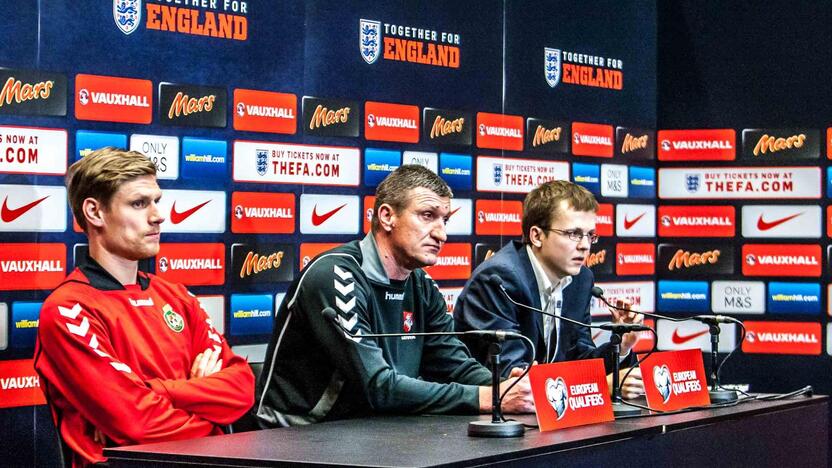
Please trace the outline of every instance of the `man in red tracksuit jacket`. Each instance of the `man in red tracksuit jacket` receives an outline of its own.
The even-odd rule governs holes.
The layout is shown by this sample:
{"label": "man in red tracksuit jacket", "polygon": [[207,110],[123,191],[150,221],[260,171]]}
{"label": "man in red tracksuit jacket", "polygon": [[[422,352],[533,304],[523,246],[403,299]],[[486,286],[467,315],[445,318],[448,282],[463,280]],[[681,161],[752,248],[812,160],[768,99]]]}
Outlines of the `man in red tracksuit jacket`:
{"label": "man in red tracksuit jacket", "polygon": [[41,377],[56,425],[66,445],[72,450],[72,462],[75,467],[104,461],[103,447],[202,437],[221,433],[220,425],[228,424],[243,416],[253,403],[253,375],[246,361],[232,352],[194,296],[181,285],[138,271],[138,261],[158,253],[160,225],[164,219],[157,206],[162,193],[156,182],[154,164],[140,153],[106,148],[86,156],[71,166],[67,175],[68,196],[74,216],[89,237],[89,254],[42,305],[34,365]]}

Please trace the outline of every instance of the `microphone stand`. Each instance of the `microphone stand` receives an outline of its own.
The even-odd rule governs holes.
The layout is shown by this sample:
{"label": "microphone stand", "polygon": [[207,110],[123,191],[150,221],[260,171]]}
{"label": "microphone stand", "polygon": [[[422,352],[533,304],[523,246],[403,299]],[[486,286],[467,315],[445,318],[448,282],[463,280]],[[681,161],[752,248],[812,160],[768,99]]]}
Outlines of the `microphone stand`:
{"label": "microphone stand", "polygon": [[[645,316],[677,322],[689,320],[694,320],[706,324],[709,328],[711,347],[711,373],[710,375],[711,385],[709,392],[711,403],[725,403],[735,401],[739,398],[736,391],[732,390],[724,390],[720,389],[719,376],[717,372],[719,362],[718,355],[719,335],[721,331],[719,327],[719,322],[736,321],[728,317],[717,315],[701,315],[686,317],[670,317],[654,313],[640,312],[635,312]],[[595,286],[591,294],[608,306],[620,310],[620,308],[609,303],[603,295],[603,291],[599,288]]]}
{"label": "microphone stand", "polygon": [[709,392],[711,403],[725,403],[735,401],[739,398],[736,391],[732,390],[724,390],[720,389],[719,375],[717,371],[718,367],[718,352],[720,328],[717,319],[706,316],[700,316],[695,319],[708,325],[710,334],[711,350],[711,372],[710,376],[711,382],[711,388]]}
{"label": "microphone stand", "polygon": [[469,422],[468,427],[468,435],[475,437],[507,438],[523,436],[525,431],[523,424],[517,421],[504,421],[501,408],[500,387],[500,370],[502,365],[501,360],[502,344],[503,338],[499,336],[495,336],[493,341],[488,345],[488,360],[492,376],[492,381],[491,385],[492,393],[492,416],[491,421],[478,420]]}
{"label": "microphone stand", "polygon": [[610,343],[612,348],[613,367],[612,376],[612,407],[615,418],[626,417],[642,414],[642,410],[640,408],[624,404],[621,392],[619,380],[620,364],[620,347],[622,340],[622,335],[630,330],[626,327],[620,327],[613,325],[611,329]]}
{"label": "microphone stand", "polygon": [[551,316],[559,320],[574,324],[586,328],[607,330],[611,332],[610,340],[613,356],[613,364],[612,381],[613,385],[612,404],[614,415],[618,417],[638,415],[642,413],[640,408],[624,404],[621,395],[619,382],[620,362],[620,346],[623,333],[642,331],[652,331],[655,336],[655,331],[643,325],[625,323],[620,325],[614,323],[598,325],[587,324],[561,315],[556,315],[528,305],[520,303],[514,300],[502,284],[496,275],[492,275],[489,281],[500,289],[507,299],[515,305],[545,315]]}

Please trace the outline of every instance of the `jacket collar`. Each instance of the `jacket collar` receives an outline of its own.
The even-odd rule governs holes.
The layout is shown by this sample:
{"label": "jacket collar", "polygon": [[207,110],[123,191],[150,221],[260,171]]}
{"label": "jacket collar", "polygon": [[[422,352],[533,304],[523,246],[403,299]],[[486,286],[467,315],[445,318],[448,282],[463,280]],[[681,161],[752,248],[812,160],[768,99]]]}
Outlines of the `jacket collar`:
{"label": "jacket collar", "polygon": [[[87,253],[82,259],[82,261],[78,268],[87,278],[91,286],[103,291],[123,290],[127,289],[96,261]],[[142,290],[146,290],[149,286],[150,280],[146,273],[139,271],[137,275],[137,282]]]}

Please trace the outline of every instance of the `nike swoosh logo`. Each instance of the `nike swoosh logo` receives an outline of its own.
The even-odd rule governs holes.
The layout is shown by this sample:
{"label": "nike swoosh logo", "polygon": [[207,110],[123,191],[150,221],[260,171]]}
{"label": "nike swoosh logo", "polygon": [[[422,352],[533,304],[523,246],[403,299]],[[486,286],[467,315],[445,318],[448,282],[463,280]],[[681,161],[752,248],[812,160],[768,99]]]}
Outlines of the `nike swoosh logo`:
{"label": "nike swoosh logo", "polygon": [[449,219],[456,213],[461,209],[461,207],[457,207],[457,208],[450,212],[448,216],[448,220]]}
{"label": "nike swoosh logo", "polygon": [[625,215],[624,222],[624,230],[628,230],[635,224],[643,217],[648,213],[645,212],[635,218],[631,220]]}
{"label": "nike swoosh logo", "polygon": [[679,345],[686,343],[705,334],[709,333],[709,330],[706,330],[688,335],[680,335],[678,329],[676,329],[673,334],[671,338],[673,343]]}
{"label": "nike swoosh logo", "polygon": [[189,209],[181,212],[176,211],[176,201],[174,201],[170,214],[170,219],[173,224],[178,224],[182,222],[192,215],[204,206],[211,202],[211,200],[208,200]]}
{"label": "nike swoosh logo", "polygon": [[12,222],[48,198],[50,196],[46,196],[42,198],[15,209],[10,209],[7,204],[8,197],[7,195],[0,210],[0,218],[4,222],[8,223]]}
{"label": "nike swoosh logo", "polygon": [[342,205],[320,215],[317,211],[317,204],[313,207],[312,219],[312,223],[314,226],[318,226],[325,222],[339,211],[347,205],[342,203]]}
{"label": "nike swoosh logo", "polygon": [[801,212],[796,214],[792,215],[769,222],[764,221],[762,213],[758,219],[757,224],[758,230],[762,231],[766,231],[797,217],[803,214],[805,212]]}

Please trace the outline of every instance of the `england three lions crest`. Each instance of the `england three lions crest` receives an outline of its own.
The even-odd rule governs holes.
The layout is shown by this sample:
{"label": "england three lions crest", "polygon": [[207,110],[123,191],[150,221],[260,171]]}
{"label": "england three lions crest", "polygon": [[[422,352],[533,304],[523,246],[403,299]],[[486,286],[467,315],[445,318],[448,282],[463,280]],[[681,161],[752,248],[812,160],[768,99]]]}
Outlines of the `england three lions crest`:
{"label": "england three lions crest", "polygon": [[360,22],[360,32],[359,45],[362,58],[369,64],[371,64],[377,61],[381,49],[380,44],[381,35],[380,30],[381,22],[361,19]]}
{"label": "england three lions crest", "polygon": [[113,15],[115,23],[121,32],[128,35],[136,31],[141,20],[141,0],[113,0]]}
{"label": "england three lions crest", "polygon": [[544,72],[546,80],[550,87],[554,88],[560,82],[561,72],[561,49],[544,48]]}

